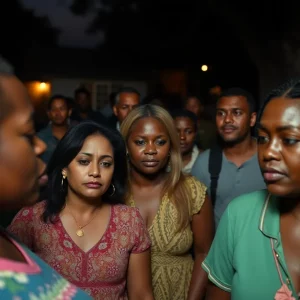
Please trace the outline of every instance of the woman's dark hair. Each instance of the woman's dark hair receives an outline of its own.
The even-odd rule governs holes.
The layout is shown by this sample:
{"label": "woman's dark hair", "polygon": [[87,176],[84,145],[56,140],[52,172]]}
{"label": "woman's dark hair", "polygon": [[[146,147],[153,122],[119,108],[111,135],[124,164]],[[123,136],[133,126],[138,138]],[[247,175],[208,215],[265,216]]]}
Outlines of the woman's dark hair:
{"label": "woman's dark hair", "polygon": [[102,197],[102,202],[113,204],[124,203],[127,180],[127,170],[126,147],[122,137],[119,132],[105,127],[90,121],[85,121],[69,129],[68,131],[58,144],[51,158],[47,167],[47,172],[49,177],[48,192],[48,197],[43,215],[44,222],[53,222],[65,205],[67,190],[67,179],[65,179],[62,186],[62,172],[63,168],[67,167],[78,154],[82,147],[86,138],[94,134],[99,134],[106,138],[111,143],[114,156],[114,171],[111,183],[115,186],[115,192],[113,193],[114,190],[111,186],[106,193]]}
{"label": "woman's dark hair", "polygon": [[266,98],[263,103],[259,110],[257,117],[257,125],[259,124],[265,108],[270,101],[274,98],[281,97],[289,99],[300,99],[300,78],[295,78],[297,79],[291,79],[286,82],[278,87],[272,90]]}
{"label": "woman's dark hair", "polygon": [[192,112],[188,110],[182,109],[179,109],[171,111],[171,115],[174,120],[177,118],[181,117],[188,118],[194,123],[194,128],[196,132],[197,130],[197,125],[198,119],[196,115]]}

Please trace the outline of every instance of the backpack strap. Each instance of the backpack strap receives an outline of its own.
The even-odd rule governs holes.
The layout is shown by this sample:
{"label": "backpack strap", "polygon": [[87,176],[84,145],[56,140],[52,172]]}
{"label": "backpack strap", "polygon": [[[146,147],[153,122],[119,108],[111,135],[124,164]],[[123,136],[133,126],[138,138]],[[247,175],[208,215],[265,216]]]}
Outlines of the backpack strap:
{"label": "backpack strap", "polygon": [[216,145],[210,149],[209,159],[208,170],[209,168],[210,178],[210,193],[211,199],[213,206],[215,205],[217,188],[219,176],[221,170],[222,162],[222,157],[223,155],[222,150],[219,145]]}

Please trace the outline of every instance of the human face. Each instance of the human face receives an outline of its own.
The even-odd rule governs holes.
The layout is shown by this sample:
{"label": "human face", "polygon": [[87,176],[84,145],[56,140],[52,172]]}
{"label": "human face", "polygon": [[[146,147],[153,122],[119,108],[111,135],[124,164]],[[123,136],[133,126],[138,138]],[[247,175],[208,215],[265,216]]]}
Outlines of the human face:
{"label": "human face", "polygon": [[196,116],[200,116],[203,107],[202,106],[199,99],[195,97],[190,97],[187,101],[185,108],[190,111],[194,113]]}
{"label": "human face", "polygon": [[6,96],[12,105],[12,111],[2,123],[0,127],[0,155],[1,159],[0,168],[0,195],[1,207],[8,210],[13,209],[18,209],[24,206],[32,205],[37,201],[39,194],[39,185],[45,184],[47,180],[45,173],[45,164],[37,157],[45,151],[46,147],[45,143],[36,137],[32,118],[33,110],[26,90],[22,83],[17,78],[1,78],[2,84],[6,92]]}
{"label": "human face", "polygon": [[165,169],[169,159],[170,141],[167,131],[163,123],[156,119],[151,117],[143,118],[135,122],[127,141],[127,147],[130,161],[133,168],[135,170],[139,173],[150,175],[155,174]]}
{"label": "human face", "polygon": [[255,125],[256,117],[256,113],[251,113],[249,105],[246,98],[243,96],[229,96],[220,98],[217,104],[216,122],[218,133],[225,143],[238,143],[246,139],[250,134],[250,129]]}
{"label": "human face", "polygon": [[280,97],[271,100],[266,106],[258,126],[258,156],[260,167],[268,189],[272,194],[283,197],[300,197],[300,99],[288,99]]}
{"label": "human face", "polygon": [[121,93],[119,97],[119,101],[113,108],[114,113],[118,119],[121,124],[125,118],[126,118],[130,111],[138,106],[140,102],[139,95],[135,93]]}
{"label": "human face", "polygon": [[65,100],[63,99],[58,98],[54,100],[53,101],[49,110],[48,112],[48,116],[50,120],[53,124],[58,126],[61,125],[65,125],[70,114],[70,112],[67,105]]}
{"label": "human face", "polygon": [[90,110],[91,106],[91,101],[89,97],[86,93],[80,93],[76,95],[75,101],[79,108],[80,112],[88,112]]}
{"label": "human face", "polygon": [[82,149],[79,152],[69,165],[69,166],[62,170],[62,175],[66,175],[68,182],[68,196],[71,200],[72,195],[76,195],[78,198],[85,199],[95,199],[100,200],[102,195],[107,191],[110,186],[114,171],[114,158],[112,146],[106,138],[99,134],[93,134],[85,139]]}
{"label": "human face", "polygon": [[179,135],[180,141],[180,146],[181,154],[183,155],[191,153],[192,150],[195,142],[196,133],[195,129],[195,125],[194,123],[190,118],[186,117],[178,117],[173,121],[175,121],[175,125]]}

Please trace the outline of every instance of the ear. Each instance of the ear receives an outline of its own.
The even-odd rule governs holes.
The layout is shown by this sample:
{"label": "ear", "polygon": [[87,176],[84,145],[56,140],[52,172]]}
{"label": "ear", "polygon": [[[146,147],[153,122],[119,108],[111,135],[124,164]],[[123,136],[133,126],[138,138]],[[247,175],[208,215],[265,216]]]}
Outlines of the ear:
{"label": "ear", "polygon": [[117,108],[115,104],[113,107],[113,112],[116,117],[118,116]]}
{"label": "ear", "polygon": [[63,171],[61,172],[62,176],[67,177],[67,170],[65,168],[61,170]]}
{"label": "ear", "polygon": [[251,113],[250,120],[250,127],[254,127],[255,123],[256,123],[256,119],[257,115],[256,112],[252,112],[254,113]]}
{"label": "ear", "polygon": [[50,119],[50,113],[47,109],[47,114],[49,121]]}
{"label": "ear", "polygon": [[70,117],[72,113],[72,109],[69,109],[68,112],[68,117]]}

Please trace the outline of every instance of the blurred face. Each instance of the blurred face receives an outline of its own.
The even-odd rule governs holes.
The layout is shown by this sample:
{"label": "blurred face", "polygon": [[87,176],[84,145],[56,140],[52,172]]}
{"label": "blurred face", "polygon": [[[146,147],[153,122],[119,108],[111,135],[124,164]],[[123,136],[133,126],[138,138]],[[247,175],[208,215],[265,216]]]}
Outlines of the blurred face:
{"label": "blurred face", "polygon": [[99,134],[95,134],[86,138],[82,148],[80,151],[67,168],[63,169],[62,174],[67,176],[68,184],[68,195],[75,195],[80,198],[91,199],[95,199],[99,200],[103,194],[107,191],[110,186],[114,170],[114,159],[112,146],[106,138]]}
{"label": "blurred face", "polygon": [[88,112],[90,110],[91,106],[91,101],[89,96],[85,93],[80,93],[76,95],[75,101],[78,107],[81,112]]}
{"label": "blurred face", "polygon": [[255,125],[256,119],[256,113],[251,113],[249,105],[246,98],[243,96],[230,96],[220,98],[217,104],[216,123],[218,132],[224,142],[231,143],[238,143],[244,140],[250,135],[251,126],[252,127]]}
{"label": "blurred face", "polygon": [[120,96],[119,101],[113,108],[114,113],[120,123],[124,122],[123,121],[127,116],[131,110],[135,108],[139,105],[140,101],[139,95],[135,93],[121,93]]}
{"label": "blurred face", "polygon": [[279,97],[272,99],[266,106],[258,127],[258,153],[259,163],[268,189],[272,194],[283,197],[299,197],[300,193],[300,99],[288,99]]}
{"label": "blurred face", "polygon": [[196,133],[195,129],[195,125],[193,121],[190,118],[186,117],[178,117],[173,121],[175,121],[175,125],[179,135],[180,141],[180,146],[181,154],[183,155],[191,153],[195,142]]}
{"label": "blurred face", "polygon": [[20,81],[15,78],[7,78],[2,80],[5,91],[10,102],[13,107],[13,111],[2,123],[0,127],[0,155],[1,159],[0,168],[0,194],[1,206],[6,209],[16,209],[33,204],[37,201],[39,194],[39,184],[46,184],[47,177],[44,175],[45,169],[45,164],[37,157],[45,151],[46,147],[45,143],[36,137],[32,117],[33,109],[30,103],[28,94]]}
{"label": "blurred face", "polygon": [[65,125],[69,116],[70,116],[71,111],[69,110],[67,105],[64,99],[60,99],[58,98],[54,100],[53,101],[49,110],[48,112],[48,116],[50,120],[55,125]]}
{"label": "blurred face", "polygon": [[195,97],[192,97],[188,99],[185,107],[186,109],[192,112],[198,116],[201,114],[202,110],[202,106],[199,99]]}
{"label": "blurred face", "polygon": [[169,159],[170,141],[166,127],[158,120],[151,117],[147,117],[136,121],[133,126],[127,142],[127,147],[130,160],[133,169],[139,173],[148,175],[155,174],[165,169]]}

